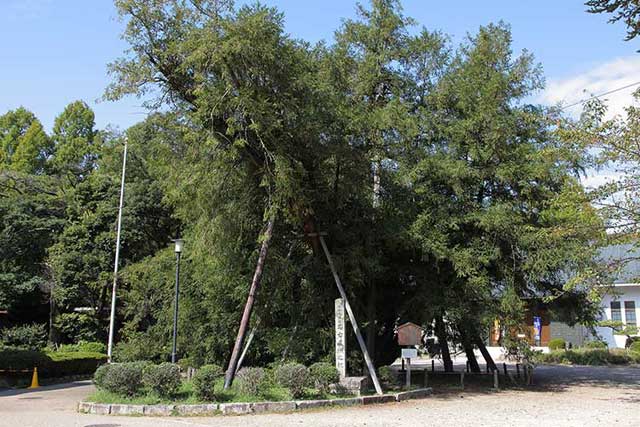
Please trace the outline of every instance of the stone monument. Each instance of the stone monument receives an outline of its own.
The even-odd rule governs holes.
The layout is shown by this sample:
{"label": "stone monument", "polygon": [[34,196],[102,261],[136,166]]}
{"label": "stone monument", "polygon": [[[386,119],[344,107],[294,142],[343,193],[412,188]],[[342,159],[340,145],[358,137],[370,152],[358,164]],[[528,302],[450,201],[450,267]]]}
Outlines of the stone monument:
{"label": "stone monument", "polygon": [[346,339],[345,316],[345,307],[343,299],[339,298],[335,300],[335,365],[341,378],[346,378]]}

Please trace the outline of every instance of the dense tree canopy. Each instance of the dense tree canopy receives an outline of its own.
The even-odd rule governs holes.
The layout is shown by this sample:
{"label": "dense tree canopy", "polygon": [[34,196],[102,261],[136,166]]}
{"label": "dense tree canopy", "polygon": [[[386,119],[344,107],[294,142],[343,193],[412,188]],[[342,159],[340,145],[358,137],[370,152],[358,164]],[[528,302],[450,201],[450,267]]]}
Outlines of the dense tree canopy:
{"label": "dense tree canopy", "polygon": [[[337,294],[316,236],[310,234],[324,232],[357,318],[365,329],[368,347],[379,365],[397,357],[393,329],[403,320],[421,323],[441,339],[468,350],[483,344],[489,323],[498,318],[517,329],[524,304],[547,302],[568,322],[592,322],[598,305],[598,279],[592,264],[603,227],[577,177],[587,158],[584,144],[567,145],[558,125],[563,119],[553,111],[526,102],[544,84],[540,69],[528,52],[512,53],[510,28],[504,23],[486,25],[457,47],[442,33],[417,26],[394,0],[373,0],[369,6],[358,6],[358,18],[342,23],[333,42],[313,45],[285,34],[281,12],[258,4],[236,7],[225,1],[116,0],[131,50],[110,65],[113,80],[104,97],[113,100],[129,95],[143,96],[160,110],[126,131],[131,153],[125,196],[122,291],[117,317],[122,326],[116,355],[121,359],[164,359],[169,354],[173,258],[168,239],[180,234],[185,241],[178,349],[193,364],[228,361],[250,283],[262,282],[251,321],[257,333],[247,358],[249,364],[291,359],[308,362],[331,357],[333,309]],[[43,166],[21,172],[48,175],[60,222],[41,252],[53,281],[60,339],[103,336],[113,258],[122,136],[96,131],[92,111],[82,102],[71,103],[56,121],[49,145],[38,145],[31,158],[46,154]],[[2,118],[2,147],[17,147],[22,130],[36,118]],[[16,148],[6,148],[1,161],[7,177]],[[350,370],[359,369],[359,354],[350,354]],[[89,307],[89,312],[75,313],[76,307]]]}

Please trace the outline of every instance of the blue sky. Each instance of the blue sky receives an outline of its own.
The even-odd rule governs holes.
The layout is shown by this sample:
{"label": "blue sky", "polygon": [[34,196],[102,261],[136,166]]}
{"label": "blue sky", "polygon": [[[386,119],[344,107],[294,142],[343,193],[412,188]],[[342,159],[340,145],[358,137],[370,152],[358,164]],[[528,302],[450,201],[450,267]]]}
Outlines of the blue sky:
{"label": "blue sky", "polygon": [[[85,100],[95,110],[97,124],[101,129],[108,124],[125,129],[145,116],[139,99],[131,98],[115,103],[97,101],[109,80],[106,71],[106,64],[121,55],[127,45],[119,38],[122,28],[111,0],[0,0],[0,59],[0,114],[21,105],[33,111],[48,129],[67,103],[77,99]],[[581,1],[567,0],[510,1],[504,0],[485,1],[463,0],[452,2],[429,0],[404,0],[405,14],[432,30],[438,29],[450,35],[457,43],[469,32],[474,33],[480,25],[503,20],[512,26],[515,52],[525,48],[533,52],[538,61],[542,63],[549,87],[536,98],[538,102],[553,103],[564,100],[568,103],[584,98],[583,88],[592,93],[599,93],[640,80],[639,41],[624,42],[625,29],[622,24],[607,24],[608,16],[587,14]],[[271,0],[263,2],[277,7],[285,13],[287,31],[295,37],[313,41],[324,39],[329,41],[342,19],[354,16],[355,1],[345,0],[302,1],[297,0]],[[613,111],[617,112],[631,101],[629,90],[610,96]]]}

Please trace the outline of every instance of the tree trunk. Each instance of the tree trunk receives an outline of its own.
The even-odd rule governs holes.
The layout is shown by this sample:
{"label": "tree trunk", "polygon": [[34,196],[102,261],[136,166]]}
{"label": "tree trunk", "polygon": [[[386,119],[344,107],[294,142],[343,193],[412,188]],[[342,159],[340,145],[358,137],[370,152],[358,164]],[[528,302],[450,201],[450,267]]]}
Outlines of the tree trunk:
{"label": "tree trunk", "polygon": [[259,288],[266,258],[271,240],[275,218],[272,217],[268,222],[264,235],[257,263],[246,304],[244,310],[237,336],[225,376],[224,389],[228,389],[231,385],[233,381],[240,354],[249,323],[255,299],[256,294]]}
{"label": "tree trunk", "polygon": [[484,358],[489,369],[489,370],[493,371],[497,370],[497,367],[486,347],[484,343],[480,337],[476,337],[476,344],[478,347]]}
{"label": "tree trunk", "polygon": [[453,372],[453,362],[452,362],[448,346],[447,335],[445,326],[442,315],[435,317],[436,323],[435,327],[441,352],[441,355],[444,366],[445,372]]}
{"label": "tree trunk", "polygon": [[[465,331],[461,329],[460,334],[462,343],[469,366],[470,371],[474,373],[480,373],[481,371],[474,352],[473,343],[470,339],[471,336],[473,336],[473,332],[468,327]],[[469,322],[467,319],[465,323],[466,323]]]}

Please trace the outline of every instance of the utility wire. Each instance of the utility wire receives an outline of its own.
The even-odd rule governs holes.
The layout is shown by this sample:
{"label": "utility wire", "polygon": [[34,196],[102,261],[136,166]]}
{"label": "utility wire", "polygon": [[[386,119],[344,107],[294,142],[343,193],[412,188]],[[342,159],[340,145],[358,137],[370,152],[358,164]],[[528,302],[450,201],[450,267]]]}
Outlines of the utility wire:
{"label": "utility wire", "polygon": [[568,108],[581,104],[600,97],[604,96],[635,86],[640,85],[640,81],[635,82],[622,87],[611,90],[607,92],[596,95],[594,95],[590,97],[571,104],[563,107],[559,110],[562,111]]}

